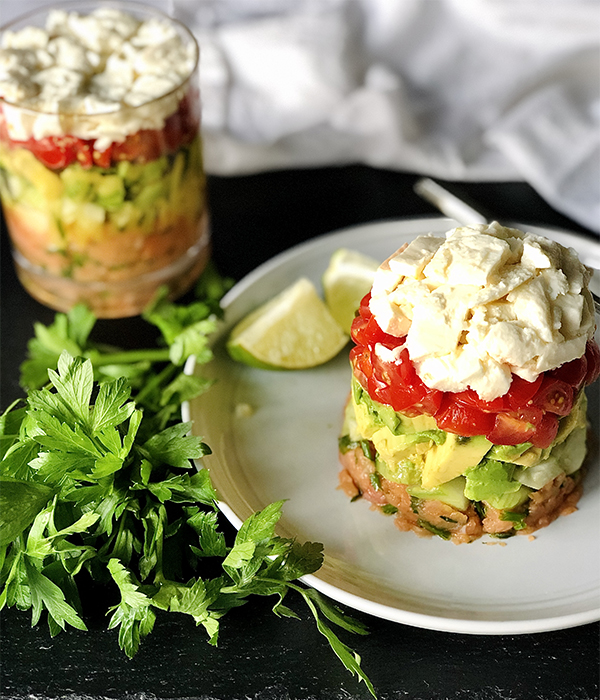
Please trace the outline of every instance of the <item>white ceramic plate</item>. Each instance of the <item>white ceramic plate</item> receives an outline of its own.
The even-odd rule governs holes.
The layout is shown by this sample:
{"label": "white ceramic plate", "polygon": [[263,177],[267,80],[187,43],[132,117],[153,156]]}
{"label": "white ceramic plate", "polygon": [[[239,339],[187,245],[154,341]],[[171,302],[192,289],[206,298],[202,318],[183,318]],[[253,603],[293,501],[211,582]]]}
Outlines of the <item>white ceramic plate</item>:
{"label": "white ceramic plate", "polygon": [[[238,319],[304,274],[318,284],[332,254],[339,247],[349,247],[383,260],[404,242],[423,232],[444,232],[457,224],[446,218],[433,218],[367,224],[311,240],[280,255],[256,269],[232,289],[225,298],[226,316],[220,341],[215,342],[216,360],[197,369],[201,375],[217,379],[211,390],[185,407],[185,418],[194,421],[193,433],[203,436],[214,452],[202,462],[209,468],[224,514],[237,528],[248,515],[276,500],[286,499],[279,534],[324,543],[325,565],[315,574],[304,578],[305,582],[342,604],[393,621],[434,630],[478,634],[513,634],[545,631],[575,626],[600,619],[600,470],[595,468],[588,474],[579,510],[536,533],[534,541],[522,536],[486,545],[483,540],[459,547],[438,538],[424,539],[397,530],[391,519],[371,510],[365,500],[352,503],[337,487],[338,470],[337,441],[343,406],[349,389],[350,373],[346,351],[329,363],[311,371],[273,372],[252,369],[232,362],[223,350],[223,338]],[[600,269],[600,245],[568,233],[534,229],[577,249],[584,262]],[[598,384],[590,394],[591,417],[598,425]],[[241,409],[250,406],[251,416]]]}

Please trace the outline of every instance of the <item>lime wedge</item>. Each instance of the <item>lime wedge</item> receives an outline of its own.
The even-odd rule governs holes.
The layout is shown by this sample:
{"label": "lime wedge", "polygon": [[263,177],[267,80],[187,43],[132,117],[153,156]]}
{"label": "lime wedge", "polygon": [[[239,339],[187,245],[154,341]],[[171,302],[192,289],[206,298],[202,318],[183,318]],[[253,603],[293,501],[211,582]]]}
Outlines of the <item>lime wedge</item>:
{"label": "lime wedge", "polygon": [[356,251],[343,248],[334,252],[322,279],[325,301],[333,316],[346,333],[350,333],[351,324],[361,300],[370,289],[373,281],[374,274],[380,264],[375,260]]}
{"label": "lime wedge", "polygon": [[268,369],[304,369],[318,366],[333,358],[346,345],[348,338],[333,317],[311,281],[301,278],[278,295],[249,314],[234,327],[227,342],[227,350],[233,359],[248,365]]}

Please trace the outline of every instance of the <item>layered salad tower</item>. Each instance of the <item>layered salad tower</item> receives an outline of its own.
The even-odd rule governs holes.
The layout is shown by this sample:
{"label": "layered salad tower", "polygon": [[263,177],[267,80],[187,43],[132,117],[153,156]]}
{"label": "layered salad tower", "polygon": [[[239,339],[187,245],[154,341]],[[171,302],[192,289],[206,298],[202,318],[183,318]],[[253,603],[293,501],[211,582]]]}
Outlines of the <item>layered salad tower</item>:
{"label": "layered salad tower", "polygon": [[208,241],[205,189],[199,130],[198,47],[188,30],[165,16],[140,6],[131,10],[82,2],[89,12],[52,9],[40,17],[34,13],[3,32],[0,53],[0,192],[19,276],[25,287],[41,301],[62,311],[83,300],[100,316],[128,316],[139,312],[161,282],[169,285],[174,295],[186,291],[207,261]]}
{"label": "layered salad tower", "polygon": [[593,301],[587,286],[592,272],[580,262],[574,251],[549,240],[495,224],[452,229],[443,237],[424,234],[401,248],[378,268],[371,291],[362,301],[352,327],[352,387],[340,440],[340,485],[351,498],[362,496],[385,513],[394,515],[397,527],[424,535],[437,535],[456,543],[469,542],[487,534],[504,539],[518,533],[529,534],[577,508],[587,448],[586,387],[600,374],[600,352],[594,339],[595,325]]}

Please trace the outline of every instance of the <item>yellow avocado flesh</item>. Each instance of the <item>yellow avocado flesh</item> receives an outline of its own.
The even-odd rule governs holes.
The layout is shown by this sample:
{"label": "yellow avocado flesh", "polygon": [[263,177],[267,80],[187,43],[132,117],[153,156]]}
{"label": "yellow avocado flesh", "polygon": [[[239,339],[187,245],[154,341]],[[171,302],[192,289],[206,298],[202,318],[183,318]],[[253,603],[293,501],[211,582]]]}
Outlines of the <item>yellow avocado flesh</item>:
{"label": "yellow avocado flesh", "polygon": [[[412,417],[400,415],[399,434],[394,434],[387,425],[383,425],[378,414],[378,404],[359,392],[353,391],[354,412],[356,420],[356,429],[363,438],[371,440],[379,456],[390,467],[390,473],[403,471],[399,466],[402,461],[411,460],[421,471],[421,488],[428,490],[433,489],[461,475],[468,469],[478,464],[493,445],[483,436],[465,438],[447,432],[443,444],[437,444],[431,439],[415,440],[416,434],[426,431],[438,431],[434,417],[423,415]],[[361,395],[357,402],[356,395]]]}
{"label": "yellow avocado flesh", "polygon": [[493,445],[483,436],[476,436],[465,438],[448,432],[445,442],[440,445],[434,445],[426,454],[422,474],[422,486],[426,489],[432,489],[462,474],[469,468],[478,464]]}

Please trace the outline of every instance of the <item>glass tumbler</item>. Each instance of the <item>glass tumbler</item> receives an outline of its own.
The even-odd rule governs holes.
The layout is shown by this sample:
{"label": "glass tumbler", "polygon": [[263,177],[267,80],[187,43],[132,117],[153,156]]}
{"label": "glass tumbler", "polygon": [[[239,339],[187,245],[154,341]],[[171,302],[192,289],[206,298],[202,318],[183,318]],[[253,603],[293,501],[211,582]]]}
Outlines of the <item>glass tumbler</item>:
{"label": "glass tumbler", "polygon": [[28,14],[1,28],[0,71],[0,194],[18,278],[33,298],[61,312],[83,302],[100,318],[123,317],[139,314],[163,285],[174,299],[192,287],[210,255],[210,239],[200,132],[199,49],[192,33],[182,24],[155,9],[131,2],[64,2]]}

